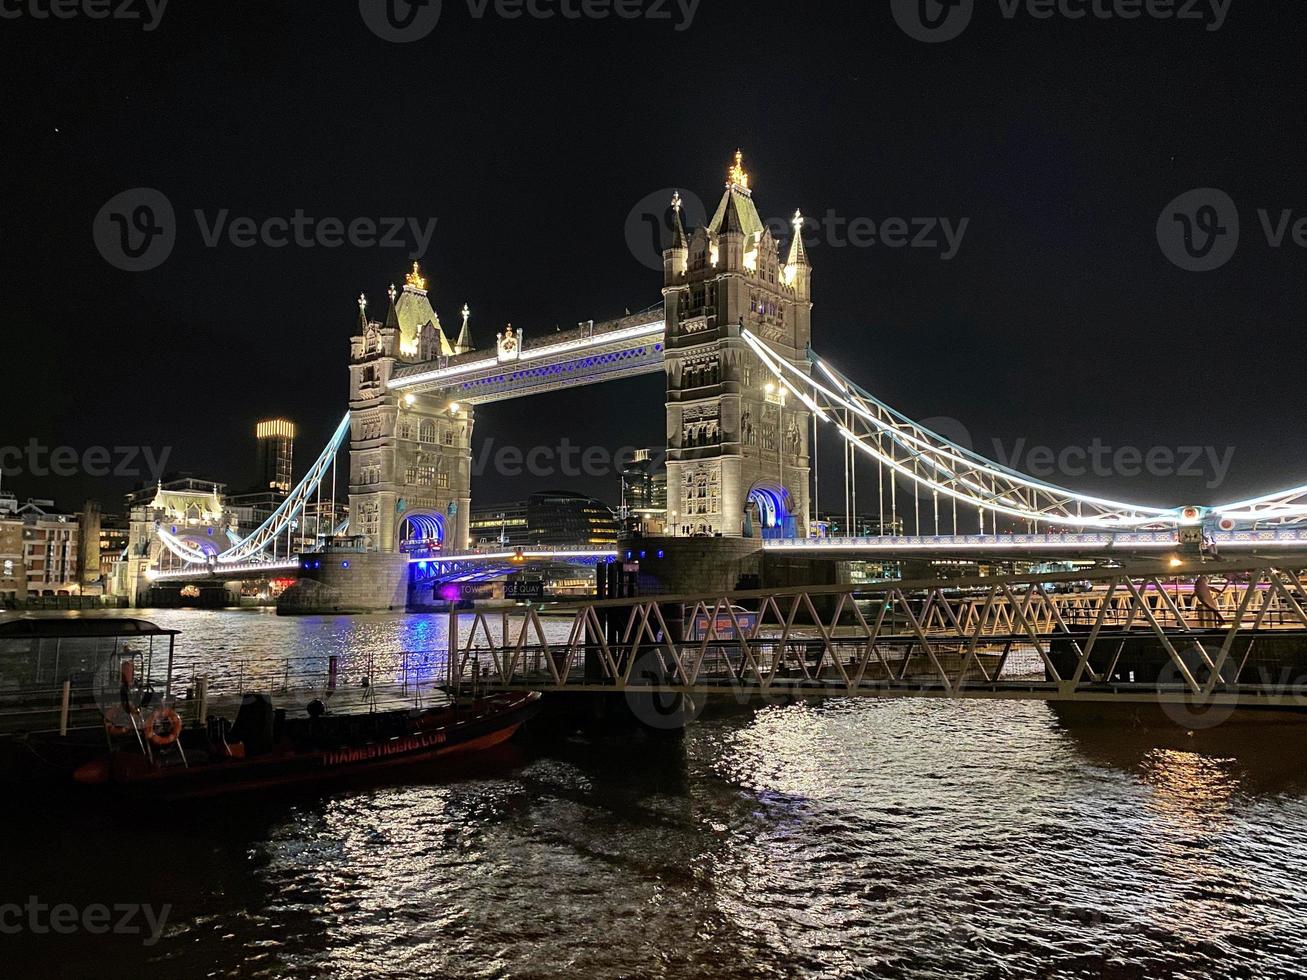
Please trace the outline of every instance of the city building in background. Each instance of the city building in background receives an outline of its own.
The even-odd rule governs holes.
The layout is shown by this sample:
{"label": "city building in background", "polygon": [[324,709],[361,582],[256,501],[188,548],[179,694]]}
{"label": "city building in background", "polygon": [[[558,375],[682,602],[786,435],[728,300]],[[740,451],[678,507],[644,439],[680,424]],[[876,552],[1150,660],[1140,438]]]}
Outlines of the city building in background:
{"label": "city building in background", "polygon": [[102,514],[99,533],[100,575],[106,594],[113,594],[114,567],[125,558],[129,540],[129,522],[126,514]]}
{"label": "city building in background", "polygon": [[495,546],[516,548],[527,546],[530,542],[528,531],[527,502],[523,501],[506,505],[474,506],[471,513],[470,528],[473,547]]}
{"label": "city building in background", "polygon": [[283,419],[273,419],[259,422],[256,428],[258,475],[260,489],[277,490],[287,495],[294,486],[293,475],[294,446],[297,430],[293,422]]}
{"label": "city building in background", "polygon": [[826,537],[876,537],[886,535],[901,535],[905,533],[902,517],[896,521],[889,519],[882,521],[879,514],[860,513],[850,517],[844,513],[824,512],[817,517],[817,536]]}
{"label": "city building in background", "polygon": [[286,492],[268,488],[227,495],[224,500],[227,509],[236,520],[240,529],[247,533],[260,526],[273,515],[286,499]]}
{"label": "city building in background", "polygon": [[78,595],[81,591],[81,569],[78,557],[79,525],[77,516],[57,512],[52,500],[31,500],[17,508],[16,515],[23,525],[23,558],[26,570],[28,596]]}
{"label": "city building in background", "polygon": [[664,534],[667,526],[667,472],[661,461],[662,454],[648,449],[637,451],[633,459],[621,471],[621,506],[619,512],[623,529],[627,532],[654,535]]}
{"label": "city building in background", "polygon": [[17,517],[18,505],[17,499],[11,494],[0,493],[0,608],[22,602],[27,598],[27,583],[23,532],[24,528],[22,520]]}
{"label": "city building in background", "polygon": [[533,494],[525,501],[508,504],[473,507],[470,524],[474,546],[595,548],[616,546],[621,532],[620,520],[608,505],[593,498],[569,492],[554,491]]}
{"label": "city building in background", "polygon": [[610,507],[599,500],[578,494],[563,492],[544,492],[531,495],[527,502],[527,515],[529,544],[533,547],[616,547],[621,533],[620,523]]}
{"label": "city building in background", "polygon": [[78,519],[78,573],[79,593],[85,595],[101,595],[105,593],[104,581],[101,571],[101,532],[103,517],[100,504],[96,501],[87,501]]}

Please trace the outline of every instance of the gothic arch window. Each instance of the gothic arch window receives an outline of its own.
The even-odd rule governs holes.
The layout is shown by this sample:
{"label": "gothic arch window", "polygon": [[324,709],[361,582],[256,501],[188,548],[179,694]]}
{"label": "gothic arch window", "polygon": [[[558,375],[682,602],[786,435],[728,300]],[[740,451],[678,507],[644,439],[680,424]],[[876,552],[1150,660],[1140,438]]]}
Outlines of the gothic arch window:
{"label": "gothic arch window", "polygon": [[402,440],[412,440],[412,430],[413,432],[412,421],[406,417],[400,420],[398,428],[398,437]]}
{"label": "gothic arch window", "polygon": [[423,443],[434,444],[436,441],[436,428],[434,422],[428,419],[421,422],[419,430],[419,441]]}

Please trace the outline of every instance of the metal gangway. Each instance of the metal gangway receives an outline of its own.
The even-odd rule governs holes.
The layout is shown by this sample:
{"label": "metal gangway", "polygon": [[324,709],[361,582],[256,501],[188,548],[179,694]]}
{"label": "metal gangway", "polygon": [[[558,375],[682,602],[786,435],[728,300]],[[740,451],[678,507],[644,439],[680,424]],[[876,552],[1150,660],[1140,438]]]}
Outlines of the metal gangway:
{"label": "metal gangway", "polygon": [[[1302,584],[1307,558],[1290,565],[1255,559],[1221,562],[1178,561],[1068,573],[617,599],[529,611],[520,619],[489,611],[476,613],[470,626],[451,613],[447,658],[450,689],[519,690],[752,697],[913,697],[1130,702],[1286,707],[1307,707],[1307,595]],[[556,620],[547,631],[545,617],[561,615],[571,622],[563,640]]]}

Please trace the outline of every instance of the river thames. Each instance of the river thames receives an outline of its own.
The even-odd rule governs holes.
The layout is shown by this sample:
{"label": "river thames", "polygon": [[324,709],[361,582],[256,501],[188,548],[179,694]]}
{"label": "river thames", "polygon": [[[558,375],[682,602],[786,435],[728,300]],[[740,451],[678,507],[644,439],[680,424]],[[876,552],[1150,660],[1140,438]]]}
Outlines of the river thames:
{"label": "river thames", "polygon": [[[1307,971],[1301,924],[1307,917],[1307,724],[1227,724],[1205,734],[1141,727],[1128,713],[1074,723],[1041,702],[827,700],[822,703],[710,709],[678,739],[604,735],[512,745],[466,770],[395,784],[181,806],[85,805],[76,811],[7,800],[15,817],[6,848],[6,901],[86,904],[145,903],[168,913],[158,937],[22,934],[0,938],[0,948],[62,975],[437,977],[1290,977]],[[438,649],[446,627],[442,616],[282,619],[263,612],[157,612],[148,618],[181,629],[179,664],[336,654],[357,661],[368,654]]]}

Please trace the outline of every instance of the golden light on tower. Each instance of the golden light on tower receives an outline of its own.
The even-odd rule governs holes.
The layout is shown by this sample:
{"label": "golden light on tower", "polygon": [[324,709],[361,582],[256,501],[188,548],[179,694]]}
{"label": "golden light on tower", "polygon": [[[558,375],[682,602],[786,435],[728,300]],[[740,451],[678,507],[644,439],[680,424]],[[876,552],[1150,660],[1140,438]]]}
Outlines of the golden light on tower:
{"label": "golden light on tower", "polygon": [[413,271],[406,276],[406,284],[420,290],[427,290],[427,280],[421,274],[419,262],[415,261],[413,264]]}
{"label": "golden light on tower", "polygon": [[743,154],[741,149],[737,149],[734,158],[734,162],[728,173],[729,185],[746,191],[750,190],[749,175],[742,166]]}

